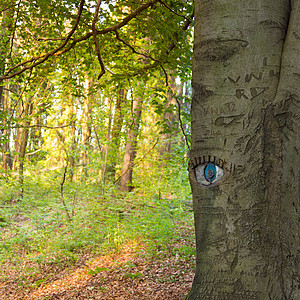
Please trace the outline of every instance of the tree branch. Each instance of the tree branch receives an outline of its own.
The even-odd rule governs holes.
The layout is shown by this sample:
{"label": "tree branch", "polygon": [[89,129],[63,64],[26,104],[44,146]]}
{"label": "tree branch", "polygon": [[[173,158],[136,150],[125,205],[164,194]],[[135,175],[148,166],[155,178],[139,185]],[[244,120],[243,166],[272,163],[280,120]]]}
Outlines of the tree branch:
{"label": "tree branch", "polygon": [[[181,28],[183,31],[187,30],[187,29],[192,22],[192,20],[194,17],[194,9],[193,11],[189,17],[190,18],[187,18],[185,22]],[[168,48],[166,52],[167,56],[171,51],[176,45],[177,44],[173,41],[168,47]]]}
{"label": "tree branch", "polygon": [[72,123],[69,123],[69,124],[57,126],[51,126],[39,124],[24,126],[22,125],[12,126],[8,127],[11,129],[20,128],[33,128],[37,127],[40,128],[55,129],[64,128],[72,125]]}
{"label": "tree branch", "polygon": [[97,37],[97,33],[95,25],[98,20],[99,9],[101,4],[101,0],[97,0],[97,5],[95,11],[93,20],[92,25],[92,29],[93,39],[97,56],[101,69],[101,71],[99,75],[98,76],[98,81],[105,73],[105,67],[102,59],[101,56],[99,42]]}
{"label": "tree branch", "polygon": [[[41,54],[40,56],[36,57],[24,62],[17,65],[8,70],[4,76],[0,77],[0,80],[8,79],[16,76],[21,74],[25,71],[31,69],[32,69],[38,65],[41,64],[46,61],[49,57],[53,56],[66,46],[68,42],[76,30],[78,26],[81,16],[83,9],[83,7],[85,0],[81,0],[76,20],[74,25],[62,44],[58,47],[50,52],[46,54]],[[34,63],[29,66],[27,66],[16,72],[12,74],[10,74],[12,71],[19,67],[24,66],[29,63],[38,60],[39,58],[40,60]]]}
{"label": "tree branch", "polygon": [[175,95],[175,97],[178,107],[178,116],[181,130],[185,138],[186,144],[189,150],[190,151],[191,151],[187,136],[184,129],[181,117],[181,105],[179,101]]}
{"label": "tree branch", "polygon": [[[83,36],[73,40],[73,42],[67,47],[65,47],[71,38],[73,34],[77,28],[81,15],[83,8],[84,0],[81,0],[80,6],[76,21],[74,26],[66,38],[63,44],[58,47],[52,51],[47,53],[43,53],[39,55],[17,65],[8,70],[4,76],[0,76],[0,82],[5,79],[9,79],[21,74],[27,70],[32,69],[37,66],[44,62],[52,56],[57,56],[67,52],[73,48],[74,48],[76,44],[86,40],[93,36],[93,32],[90,32]],[[114,25],[101,30],[96,30],[97,35],[104,34],[115,31],[120,28],[126,25],[134,18],[144,10],[158,2],[160,0],[153,0],[141,5],[135,10],[130,14],[124,18],[121,22]],[[19,67],[24,67],[21,69],[11,74],[10,73]],[[24,66],[33,62],[35,62],[28,66]]]}
{"label": "tree branch", "polygon": [[185,20],[190,22],[191,24],[192,20],[192,19],[189,18],[176,12],[169,6],[167,4],[160,0],[159,3],[160,3],[164,6],[170,11],[176,15],[185,19]]}
{"label": "tree branch", "polygon": [[159,62],[158,60],[149,55],[147,55],[143,53],[136,51],[134,47],[132,46],[127,42],[121,38],[120,38],[119,34],[117,30],[115,30],[116,38],[118,40],[124,44],[131,49],[133,53],[140,55],[146,58],[148,58],[154,61]]}

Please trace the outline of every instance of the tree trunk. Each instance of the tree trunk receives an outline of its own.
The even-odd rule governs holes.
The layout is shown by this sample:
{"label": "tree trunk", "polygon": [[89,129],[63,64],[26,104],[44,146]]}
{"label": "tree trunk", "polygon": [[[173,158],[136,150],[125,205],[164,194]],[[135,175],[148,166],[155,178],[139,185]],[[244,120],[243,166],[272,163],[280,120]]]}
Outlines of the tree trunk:
{"label": "tree trunk", "polygon": [[299,158],[300,144],[299,132],[300,108],[300,0],[293,1],[291,13],[289,0],[241,1],[218,0],[210,1],[198,0],[195,9],[195,36],[193,70],[193,95],[191,112],[192,124],[192,145],[189,170],[193,197],[196,234],[197,260],[196,273],[191,291],[187,299],[300,299],[300,284],[299,273],[300,267],[299,236],[300,162]]}
{"label": "tree trunk", "polygon": [[[8,168],[12,169],[12,163],[10,149],[10,135],[11,131],[10,128],[7,128],[7,123],[6,119],[4,120],[3,121],[4,128],[3,130],[3,134],[4,140],[2,148],[3,158],[3,169],[6,177],[8,170]],[[10,105],[9,100],[9,94],[8,89],[6,89],[4,93],[3,100],[3,111],[8,114],[4,117],[6,118],[9,113],[9,109]],[[8,88],[7,84],[6,88]]]}
{"label": "tree trunk", "polygon": [[133,169],[133,165],[136,154],[137,140],[138,134],[143,101],[142,97],[138,97],[137,99],[133,101],[132,112],[132,123],[129,129],[128,134],[128,140],[126,144],[124,157],[122,169],[121,174],[120,186],[120,190],[129,192],[133,189],[132,182]]}
{"label": "tree trunk", "polygon": [[69,164],[68,163],[69,169],[69,180],[72,181],[74,176],[75,170],[76,150],[76,129],[75,127],[76,113],[73,101],[73,98],[71,94],[69,97],[69,102],[67,108],[67,113],[68,119],[71,123],[70,136],[70,147],[68,156]]}
{"label": "tree trunk", "polygon": [[[10,44],[12,32],[14,24],[14,19],[13,19],[15,8],[14,10],[14,6],[15,0],[8,0],[6,4],[8,8],[2,12],[2,15],[0,31],[1,46],[0,51],[0,76],[5,72],[5,67],[6,59],[9,55],[10,49]],[[2,145],[3,161],[3,169],[6,174],[9,165],[11,167],[12,163],[11,160],[9,143],[10,129],[6,128],[3,131],[1,130],[4,137],[4,141]],[[4,91],[4,87],[8,88],[8,83],[6,83],[6,87],[4,81],[0,81],[0,108],[5,114],[8,110],[8,105],[9,97],[7,89]],[[4,120],[4,126],[7,125],[6,120]],[[7,115],[3,115],[5,119],[7,118]]]}
{"label": "tree trunk", "polygon": [[118,159],[118,155],[120,143],[120,135],[123,123],[124,116],[123,111],[123,107],[126,97],[126,91],[123,89],[118,89],[117,94],[114,112],[113,123],[112,129],[111,132],[111,138],[110,142],[108,146],[108,165],[106,171],[112,180],[115,178],[116,166]]}
{"label": "tree trunk", "polygon": [[92,98],[91,93],[91,88],[92,90],[94,84],[93,79],[92,77],[86,79],[86,86],[84,102],[83,106],[82,123],[82,141],[83,149],[81,153],[80,164],[83,165],[82,170],[86,177],[87,175],[88,153],[89,145],[91,134],[91,102]]}
{"label": "tree trunk", "polygon": [[24,120],[22,123],[22,127],[24,128],[18,128],[21,129],[19,144],[18,161],[19,185],[19,191],[18,195],[19,197],[23,197],[24,189],[24,166],[26,150],[28,138],[28,126],[30,125],[30,121],[28,119],[29,114],[30,104],[29,102],[25,102],[24,105]]}
{"label": "tree trunk", "polygon": [[[108,154],[109,146],[111,138],[111,134],[112,114],[112,99],[107,99],[108,101],[108,108],[107,115],[108,113],[107,127],[106,142],[103,148],[102,147],[103,165],[101,172],[102,176],[102,194],[106,193],[105,192],[106,176],[107,172],[108,160]],[[97,139],[98,145],[100,145],[99,143],[98,136]]]}
{"label": "tree trunk", "polygon": [[165,160],[169,160],[170,158],[171,151],[172,139],[174,135],[174,130],[176,118],[176,116],[172,108],[175,104],[176,106],[176,101],[173,96],[173,93],[176,93],[176,89],[175,78],[173,75],[170,79],[171,85],[170,83],[170,87],[172,91],[167,94],[167,104],[165,108],[165,112],[163,116],[163,121],[166,122],[166,128],[169,132],[162,133],[161,136],[162,144],[160,150],[160,156],[163,160],[163,167],[165,164]]}

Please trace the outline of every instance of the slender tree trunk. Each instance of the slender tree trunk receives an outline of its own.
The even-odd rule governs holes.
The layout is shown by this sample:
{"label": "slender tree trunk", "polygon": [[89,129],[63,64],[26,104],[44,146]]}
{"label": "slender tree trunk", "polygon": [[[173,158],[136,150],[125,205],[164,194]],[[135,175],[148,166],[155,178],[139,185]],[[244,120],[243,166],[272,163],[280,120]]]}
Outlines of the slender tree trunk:
{"label": "slender tree trunk", "polygon": [[[37,151],[41,146],[43,142],[42,131],[41,132],[42,119],[42,115],[43,109],[38,106],[34,109],[36,109],[36,115],[34,118],[34,123],[36,126],[36,128],[32,128],[31,131],[31,133],[33,148],[32,150]],[[39,156],[39,153],[37,152],[32,156],[36,158],[40,157]]]}
{"label": "slender tree trunk", "polygon": [[195,9],[195,38],[193,68],[192,131],[192,144],[190,166],[190,179],[193,196],[196,232],[197,264],[195,279],[188,299],[300,299],[300,256],[299,247],[300,151],[300,76],[300,0],[293,1],[291,16],[289,0],[241,1],[218,0],[212,1],[198,0]]}
{"label": "slender tree trunk", "polygon": [[[1,24],[0,33],[1,44],[0,51],[0,75],[4,74],[5,68],[6,59],[10,51],[10,44],[13,27],[14,21],[13,17],[14,13],[14,5],[15,1],[13,0],[6,1],[7,9],[2,12]],[[9,165],[11,167],[10,147],[9,141],[10,129],[6,128],[1,132],[5,138],[4,143],[0,146],[2,146],[3,160],[3,168],[6,174]],[[4,109],[3,112],[7,112],[9,107],[8,103],[9,101],[9,95],[7,90],[4,91],[4,87],[8,88],[8,84],[3,81],[0,81],[0,110]],[[6,124],[6,120],[2,120],[4,121],[4,128]]]}
{"label": "slender tree trunk", "polygon": [[176,106],[176,101],[173,96],[173,94],[174,94],[176,89],[175,78],[172,76],[170,80],[171,84],[169,85],[173,92],[173,93],[169,93],[168,92],[167,99],[167,103],[163,117],[163,121],[165,122],[167,126],[168,132],[166,132],[161,135],[162,145],[160,149],[160,155],[163,159],[164,161],[170,159],[172,141],[174,134],[174,130],[176,118],[176,116],[173,109],[172,108],[175,104]]}
{"label": "slender tree trunk", "polygon": [[30,107],[30,103],[25,101],[24,106],[24,114],[25,119],[22,123],[23,128],[22,128],[20,136],[19,146],[18,161],[19,186],[20,186],[18,197],[23,197],[24,189],[24,166],[26,150],[28,139],[28,127],[30,124],[28,117],[30,113],[29,111]]}
{"label": "slender tree trunk", "polygon": [[91,99],[92,101],[91,90],[94,84],[92,76],[91,78],[86,78],[86,88],[84,102],[83,106],[82,123],[82,141],[83,149],[81,153],[80,164],[83,165],[82,170],[86,177],[88,175],[87,171],[88,157],[88,150],[90,145],[89,145],[91,134]]}
{"label": "slender tree trunk", "polygon": [[114,112],[113,123],[112,129],[111,132],[111,138],[108,150],[108,165],[106,171],[111,179],[114,180],[115,176],[116,169],[116,165],[118,160],[118,156],[120,143],[120,135],[123,124],[124,115],[123,112],[123,107],[126,97],[126,93],[125,89],[118,89],[117,94]]}
{"label": "slender tree trunk", "polygon": [[103,158],[104,158],[102,173],[102,192],[104,195],[105,189],[105,185],[106,177],[108,162],[108,154],[109,146],[111,138],[111,134],[112,116],[112,99],[109,99],[108,121],[107,132],[106,139],[106,143],[102,149]]}
{"label": "slender tree trunk", "polygon": [[[6,174],[7,174],[9,168],[12,169],[12,165],[10,149],[10,135],[11,131],[8,127],[7,129],[7,121],[5,120],[3,120],[3,124],[5,128],[4,127],[3,134],[4,138],[5,138],[2,149],[3,157],[3,169]],[[3,102],[3,111],[9,114],[9,110],[10,105],[9,100],[9,93],[7,89],[6,89],[4,93]]]}
{"label": "slender tree trunk", "polygon": [[[16,171],[18,170],[18,163],[20,151],[23,128],[22,127],[18,127],[15,129],[14,140],[14,149],[13,166],[13,170]],[[19,118],[25,117],[24,116],[24,108],[22,104],[23,103],[17,103],[17,108],[15,114]],[[23,125],[21,124],[23,123],[19,124],[17,125]]]}
{"label": "slender tree trunk", "polygon": [[120,189],[122,191],[131,191],[133,188],[132,184],[133,166],[134,160],[136,155],[137,141],[138,134],[141,115],[142,109],[142,104],[143,100],[142,97],[138,97],[137,99],[133,101],[132,112],[132,123],[129,129],[128,134],[128,139],[126,144],[124,157],[122,171],[121,170]]}
{"label": "slender tree trunk", "polygon": [[73,181],[75,167],[76,153],[76,137],[75,132],[76,134],[75,121],[76,117],[75,116],[76,114],[73,102],[73,98],[71,94],[69,97],[69,102],[67,110],[68,120],[70,120],[71,124],[70,137],[70,148],[68,156],[69,162],[69,181]]}

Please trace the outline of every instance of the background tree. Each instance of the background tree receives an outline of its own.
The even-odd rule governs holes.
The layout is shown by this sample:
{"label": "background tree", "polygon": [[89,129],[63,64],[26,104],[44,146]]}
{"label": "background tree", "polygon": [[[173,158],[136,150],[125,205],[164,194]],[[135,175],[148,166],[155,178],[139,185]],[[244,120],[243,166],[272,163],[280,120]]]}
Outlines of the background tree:
{"label": "background tree", "polygon": [[141,114],[142,112],[143,98],[144,94],[140,95],[138,94],[132,96],[136,98],[132,102],[131,115],[132,115],[128,129],[127,140],[125,149],[122,169],[121,173],[120,184],[120,191],[130,191],[133,189],[132,182],[133,166],[136,155],[137,149],[137,142],[139,131]]}
{"label": "background tree", "polygon": [[300,299],[299,256],[299,175],[299,163],[300,137],[299,133],[300,67],[300,1],[279,0],[275,1],[204,1],[200,0],[195,2],[195,39],[194,44],[192,117],[192,143],[190,169],[190,179],[193,195],[196,232],[197,254],[197,267],[193,286],[188,299]]}

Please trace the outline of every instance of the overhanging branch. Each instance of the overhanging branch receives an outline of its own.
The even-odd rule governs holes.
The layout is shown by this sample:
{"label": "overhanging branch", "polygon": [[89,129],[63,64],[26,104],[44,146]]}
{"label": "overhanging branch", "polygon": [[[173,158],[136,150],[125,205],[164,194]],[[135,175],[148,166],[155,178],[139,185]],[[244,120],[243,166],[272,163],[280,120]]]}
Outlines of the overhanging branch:
{"label": "overhanging branch", "polygon": [[97,5],[95,10],[94,17],[92,24],[92,29],[93,39],[97,56],[101,69],[101,71],[98,77],[98,81],[105,73],[105,67],[101,56],[99,42],[97,37],[97,33],[95,25],[98,20],[99,8],[100,8],[101,0],[97,0]]}
{"label": "overhanging branch", "polygon": [[[78,26],[81,16],[84,4],[84,0],[81,0],[80,5],[75,24],[63,43],[58,47],[50,52],[41,54],[10,68],[4,76],[0,76],[0,82],[5,79],[9,79],[21,74],[26,71],[32,69],[37,66],[43,63],[51,57],[54,56],[58,56],[69,51],[70,50],[75,47],[76,44],[86,40],[93,36],[93,32],[90,32],[83,36],[73,40],[70,45],[66,47],[72,36],[76,30]],[[148,8],[152,6],[160,0],[153,0],[141,5],[135,10],[127,16],[119,23],[101,30],[95,30],[97,35],[104,34],[115,31],[121,28],[143,11]],[[21,69],[12,73],[10,73],[20,67],[22,67]]]}
{"label": "overhanging branch", "polygon": [[[6,74],[4,76],[0,77],[0,81],[14,77],[21,74],[27,70],[31,70],[35,67],[41,64],[46,61],[49,57],[53,56],[66,46],[68,42],[76,30],[78,26],[81,16],[83,9],[83,7],[85,0],[81,0],[77,16],[75,23],[73,27],[65,39],[65,41],[58,47],[50,52],[46,54],[41,54],[40,56],[36,57],[24,62],[17,65],[8,70]],[[11,74],[10,73],[17,68],[23,66],[25,67]],[[29,63],[32,62],[36,62],[30,65],[31,66],[26,66],[25,65]]]}

